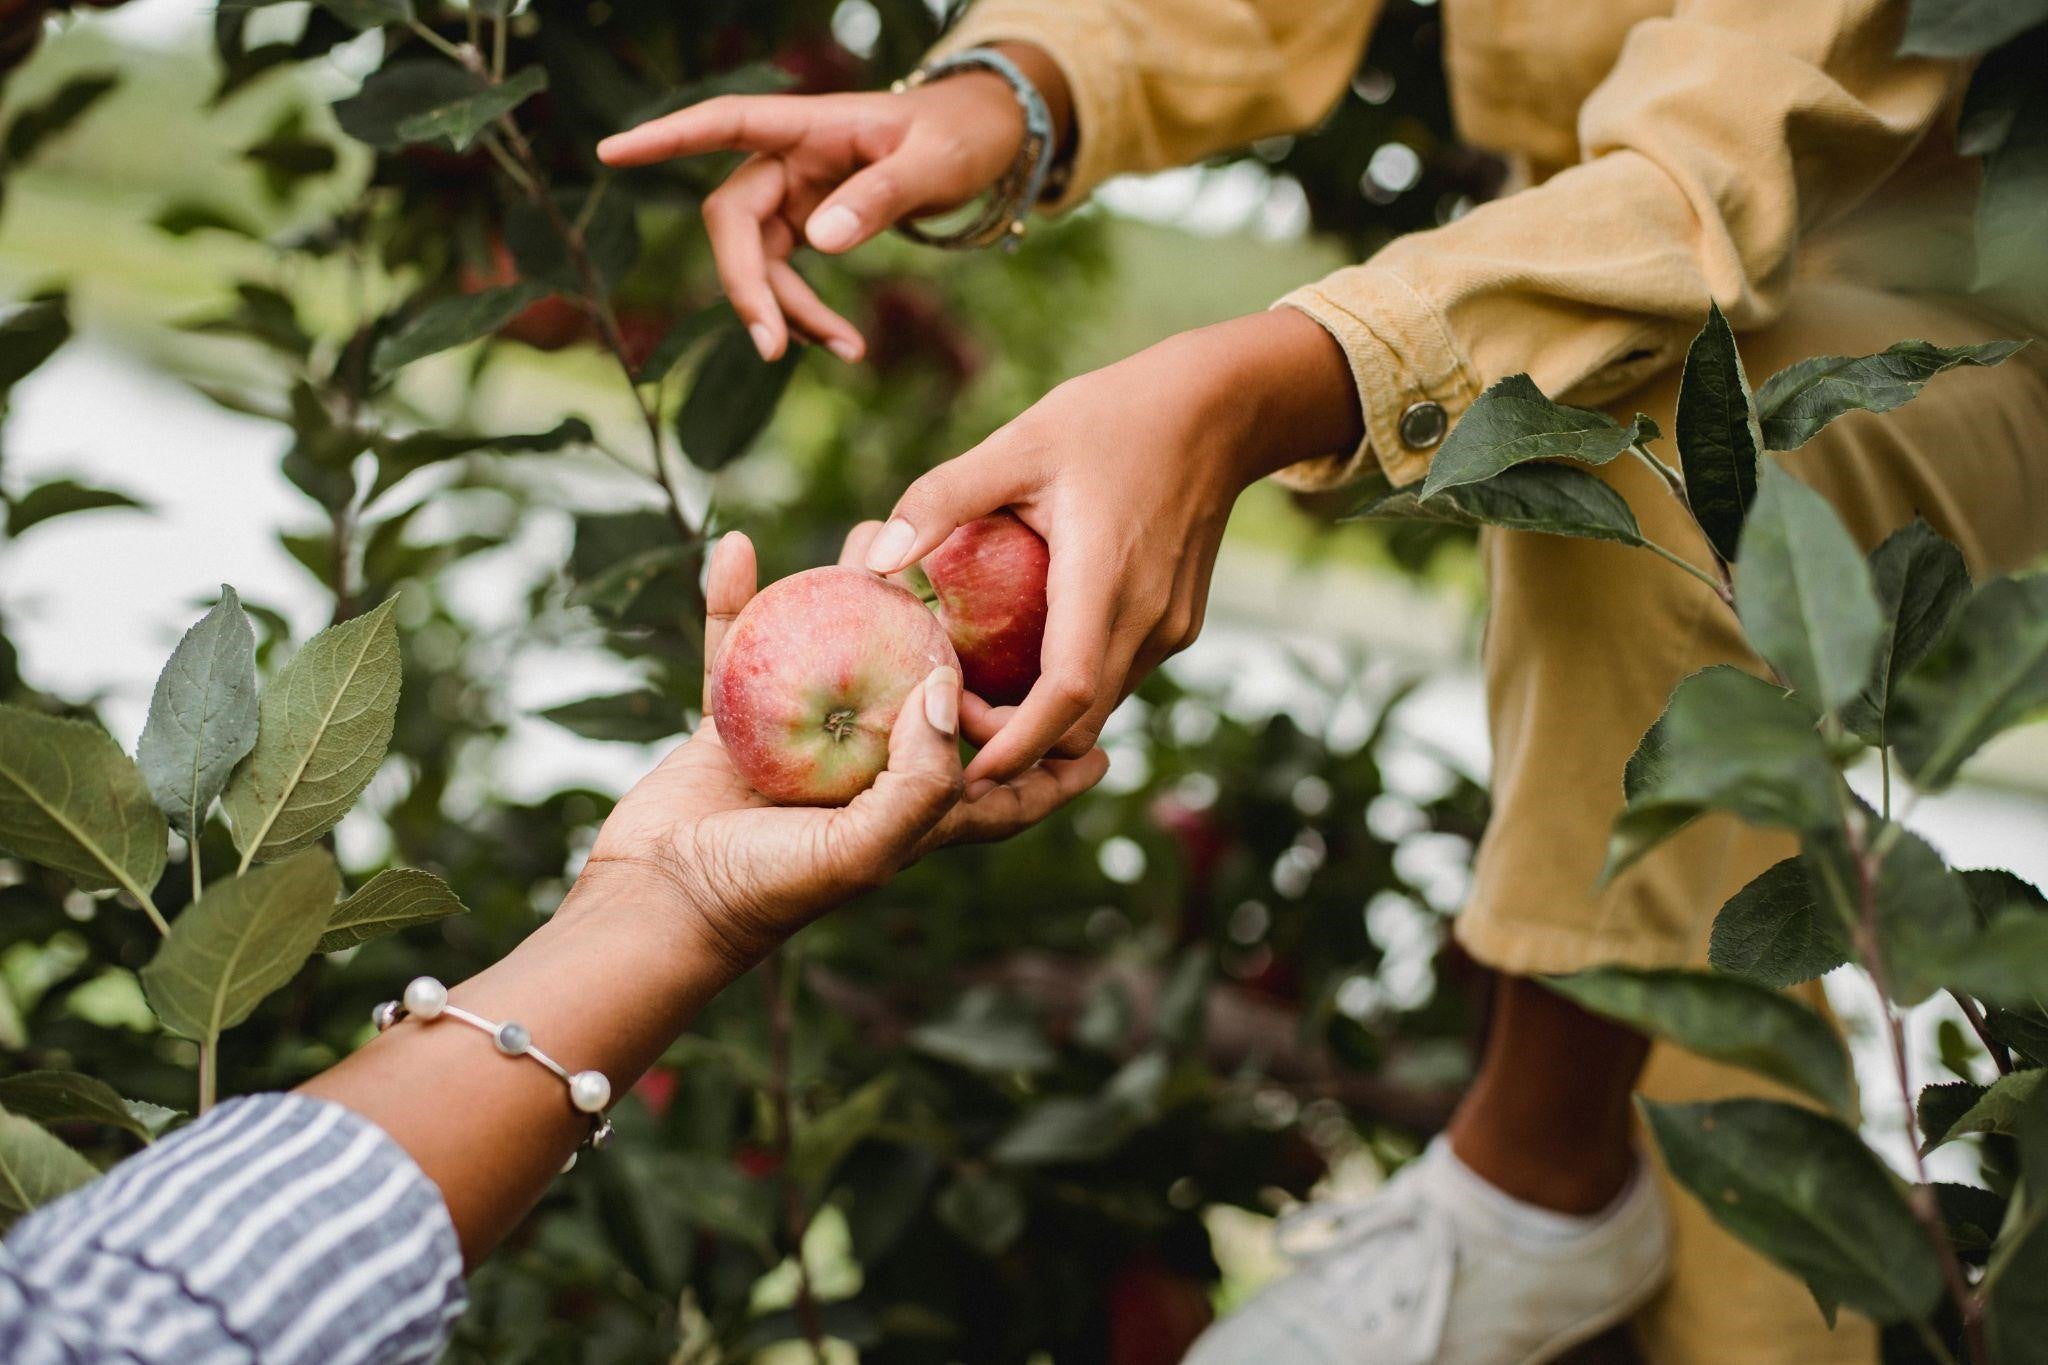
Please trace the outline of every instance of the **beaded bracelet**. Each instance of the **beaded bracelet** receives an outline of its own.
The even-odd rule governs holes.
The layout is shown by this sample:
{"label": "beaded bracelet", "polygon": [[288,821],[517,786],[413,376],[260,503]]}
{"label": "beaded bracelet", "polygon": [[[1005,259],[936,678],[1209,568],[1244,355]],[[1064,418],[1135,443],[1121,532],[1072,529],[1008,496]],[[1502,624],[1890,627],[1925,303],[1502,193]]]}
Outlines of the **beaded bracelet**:
{"label": "beaded bracelet", "polygon": [[[381,1002],[372,1012],[373,1021],[380,1034],[409,1016],[427,1023],[443,1017],[456,1019],[491,1036],[498,1051],[509,1058],[527,1057],[565,1082],[573,1109],[594,1116],[593,1128],[583,1144],[600,1151],[609,1144],[614,1131],[606,1111],[611,1099],[611,1082],[601,1071],[587,1070],[572,1073],[535,1045],[527,1028],[515,1021],[494,1022],[449,1002],[446,985],[434,978],[422,975],[408,983],[401,1000]],[[565,1172],[575,1165],[576,1157],[573,1152],[563,1168]]]}
{"label": "beaded bracelet", "polygon": [[1007,250],[1015,250],[1026,230],[1029,213],[1044,194],[1056,154],[1050,110],[1035,84],[1006,56],[990,48],[972,48],[924,65],[890,87],[898,94],[963,70],[982,69],[995,73],[1009,85],[1022,110],[1026,128],[1016,159],[993,188],[985,205],[972,221],[953,231],[933,234],[906,219],[895,226],[900,234],[922,244],[951,249],[974,249],[1001,242]]}

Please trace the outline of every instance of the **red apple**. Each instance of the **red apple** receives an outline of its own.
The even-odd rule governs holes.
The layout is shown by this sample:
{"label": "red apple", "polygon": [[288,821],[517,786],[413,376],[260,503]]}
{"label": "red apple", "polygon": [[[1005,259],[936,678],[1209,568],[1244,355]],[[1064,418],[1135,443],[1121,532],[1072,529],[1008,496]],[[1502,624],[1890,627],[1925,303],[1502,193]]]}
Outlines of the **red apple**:
{"label": "red apple", "polygon": [[750,601],[731,625],[714,664],[708,704],[721,738],[740,773],[760,794],[785,805],[843,805],[867,788],[887,765],[888,735],[905,699],[936,667],[958,667],[954,651],[938,621],[913,594],[872,574],[842,566],[808,570],[771,584]]}
{"label": "red apple", "polygon": [[924,572],[935,590],[938,615],[960,658],[965,686],[992,704],[1012,704],[1023,700],[1038,677],[1047,610],[1048,547],[1038,534],[1011,513],[1003,510],[960,526],[923,561]]}

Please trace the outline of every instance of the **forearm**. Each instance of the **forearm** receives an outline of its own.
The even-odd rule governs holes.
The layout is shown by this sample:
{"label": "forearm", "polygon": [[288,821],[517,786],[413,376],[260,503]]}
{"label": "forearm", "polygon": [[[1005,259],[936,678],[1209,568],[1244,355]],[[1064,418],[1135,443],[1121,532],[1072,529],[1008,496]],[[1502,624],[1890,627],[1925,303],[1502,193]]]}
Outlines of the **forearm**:
{"label": "forearm", "polygon": [[1210,445],[1211,457],[1227,463],[1222,475],[1235,484],[1233,492],[1299,461],[1352,451],[1362,439],[1362,417],[1357,391],[1343,349],[1321,325],[1294,309],[1273,309],[1183,333],[1160,344],[1175,351],[1167,368],[1205,410],[1204,423],[1219,428],[1223,439]]}
{"label": "forearm", "polygon": [[[696,919],[676,912],[674,886],[623,865],[587,869],[556,914],[505,959],[450,990],[450,1001],[492,1020],[515,1020],[529,1028],[535,1044],[571,1071],[601,1071],[620,1095],[649,1067],[736,970],[692,929]],[[389,1133],[440,1189],[470,1265],[481,1259],[534,1204],[590,1130],[590,1117],[573,1110],[561,1081],[531,1061],[502,1057],[485,1034],[454,1022],[402,1022],[300,1089],[357,1111]]]}

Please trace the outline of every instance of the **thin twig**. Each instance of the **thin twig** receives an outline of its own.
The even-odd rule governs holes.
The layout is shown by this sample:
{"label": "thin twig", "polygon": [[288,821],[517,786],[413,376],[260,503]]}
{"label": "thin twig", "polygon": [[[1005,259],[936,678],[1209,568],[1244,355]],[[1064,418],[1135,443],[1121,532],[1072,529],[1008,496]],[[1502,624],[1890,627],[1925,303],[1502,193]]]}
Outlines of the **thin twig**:
{"label": "thin twig", "polygon": [[1707,585],[1723,603],[1733,609],[1734,602],[1731,585],[1721,579],[1707,573],[1674,552],[1653,541],[1645,539],[1641,543],[1642,547],[1678,567]]}
{"label": "thin twig", "polygon": [[2011,1074],[2013,1065],[2009,1050],[1990,1033],[1987,1021],[1976,1001],[1962,992],[1951,989],[1949,993],[1987,1051],[2001,1075]]}
{"label": "thin twig", "polygon": [[198,1095],[197,1112],[203,1116],[212,1108],[216,1101],[217,1091],[218,1040],[217,1036],[212,1040],[199,1043],[198,1072]]}
{"label": "thin twig", "polygon": [[415,18],[408,20],[408,27],[417,36],[467,69],[476,69],[477,61],[474,53],[444,38],[423,22]]}

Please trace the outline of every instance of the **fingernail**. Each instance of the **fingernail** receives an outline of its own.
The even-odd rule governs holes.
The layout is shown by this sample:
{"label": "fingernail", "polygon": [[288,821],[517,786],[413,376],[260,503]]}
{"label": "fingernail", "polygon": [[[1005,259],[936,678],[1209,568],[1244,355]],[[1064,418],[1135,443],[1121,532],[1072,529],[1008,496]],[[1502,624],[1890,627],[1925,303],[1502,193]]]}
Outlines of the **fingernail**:
{"label": "fingernail", "polygon": [[815,248],[830,252],[844,250],[853,244],[859,233],[861,225],[858,216],[850,209],[842,205],[827,206],[813,215],[806,224],[806,237]]}
{"label": "fingernail", "polygon": [[915,529],[908,523],[899,519],[893,519],[884,526],[870,546],[866,556],[866,567],[874,573],[889,573],[901,568],[916,539]]}
{"label": "fingernail", "polygon": [[758,351],[764,359],[771,359],[771,349],[775,340],[773,331],[764,323],[757,323],[749,327],[749,333]]}
{"label": "fingernail", "polygon": [[965,790],[965,798],[970,801],[977,800],[994,790],[998,784],[991,779],[981,779],[969,784]]}
{"label": "fingernail", "polygon": [[836,338],[827,342],[827,349],[844,362],[855,363],[860,357],[860,346],[852,340],[843,338]]}
{"label": "fingernail", "polygon": [[959,677],[951,668],[942,667],[933,671],[925,681],[923,691],[925,713],[928,721],[939,733],[949,736],[957,733],[958,719]]}

